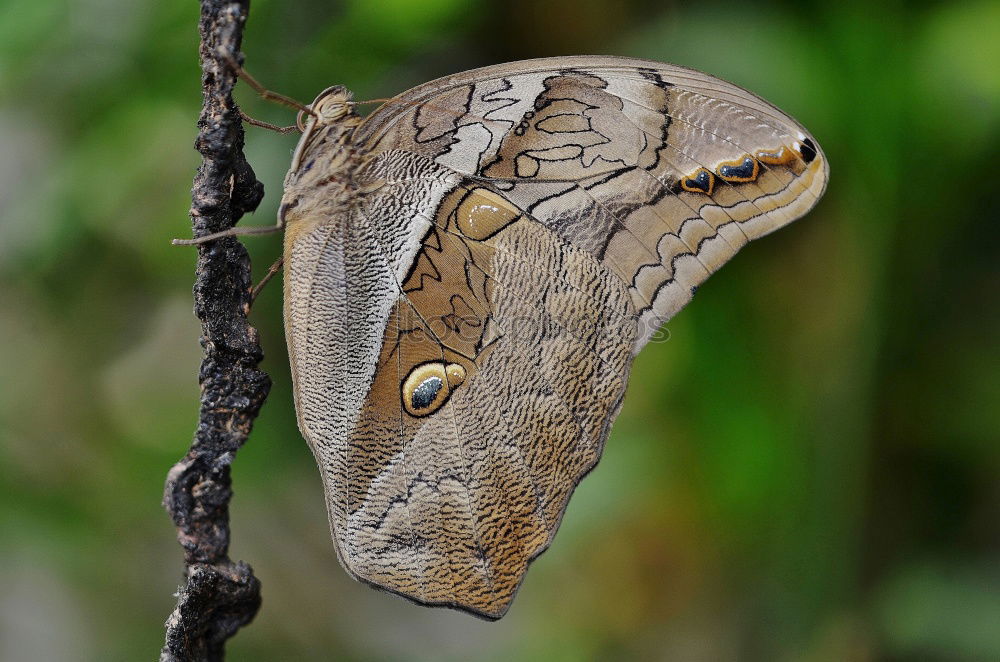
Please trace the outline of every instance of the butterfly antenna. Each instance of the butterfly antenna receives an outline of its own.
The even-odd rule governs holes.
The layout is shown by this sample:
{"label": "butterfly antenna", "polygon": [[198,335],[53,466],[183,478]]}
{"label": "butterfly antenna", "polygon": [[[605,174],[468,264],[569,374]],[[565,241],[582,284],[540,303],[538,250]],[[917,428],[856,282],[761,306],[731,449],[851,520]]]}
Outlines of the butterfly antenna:
{"label": "butterfly antenna", "polygon": [[353,105],[359,105],[380,104],[388,102],[394,100],[391,98],[377,98],[373,99],[359,101],[355,101],[349,102]]}

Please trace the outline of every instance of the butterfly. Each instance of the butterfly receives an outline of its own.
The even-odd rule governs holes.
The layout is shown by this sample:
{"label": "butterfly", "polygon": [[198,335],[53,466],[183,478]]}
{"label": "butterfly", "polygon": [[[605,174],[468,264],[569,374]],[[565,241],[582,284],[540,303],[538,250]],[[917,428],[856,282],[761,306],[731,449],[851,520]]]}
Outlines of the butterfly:
{"label": "butterfly", "polygon": [[340,85],[326,89],[299,119],[302,132],[284,187],[278,221],[284,228],[284,315],[298,424],[320,467],[335,548],[345,569],[358,580],[426,605],[447,606],[495,620],[505,614],[532,560],[550,546],[574,488],[597,463],[622,402],[633,359],[667,321],[690,300],[697,287],[750,240],[763,236],[802,216],[816,204],[827,184],[828,164],[817,143],[796,121],[762,99],[730,83],[686,68],[630,58],[583,56],[530,60],[477,69],[426,83],[387,101],[364,118],[356,114],[351,93]]}

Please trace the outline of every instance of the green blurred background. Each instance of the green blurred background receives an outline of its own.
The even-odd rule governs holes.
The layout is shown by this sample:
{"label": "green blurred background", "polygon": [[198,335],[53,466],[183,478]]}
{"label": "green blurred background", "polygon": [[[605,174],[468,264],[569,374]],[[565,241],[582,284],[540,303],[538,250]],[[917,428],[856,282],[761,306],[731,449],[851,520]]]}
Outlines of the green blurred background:
{"label": "green blurred background", "polygon": [[[265,599],[256,621],[229,643],[230,659],[467,660],[999,660],[1000,651],[1000,351],[997,165],[1000,161],[1000,4],[994,0],[944,3],[772,2],[733,4],[591,0],[464,2],[460,0],[253,1],[244,44],[248,69],[269,86],[307,102],[328,84],[347,83],[359,98],[384,97],[434,77],[481,65],[548,54],[611,53],[674,62],[716,74],[759,93],[804,122],[824,148],[833,167],[828,194],[807,218],[742,252],[668,325],[671,341],[650,346],[637,361],[628,397],[599,468],[580,486],[551,549],[535,563],[508,616],[493,625],[453,612],[417,607],[349,580],[334,557],[316,467],[295,426],[281,323],[281,287],[266,289],[253,313],[275,385],[251,439],[234,464],[233,555],[254,565]],[[186,451],[196,419],[199,330],[190,308],[195,251],[168,245],[171,237],[189,235],[188,192],[198,157],[192,146],[200,103],[195,3],[116,0],[1,0],[0,10],[0,642],[3,660],[136,660],[156,657],[183,565],[173,529],[159,502],[166,470]],[[247,154],[269,193],[251,223],[271,224],[295,138],[249,128]],[[293,116],[240,88],[238,98],[252,116],[287,125]],[[248,239],[258,274],[280,253],[278,237]]]}

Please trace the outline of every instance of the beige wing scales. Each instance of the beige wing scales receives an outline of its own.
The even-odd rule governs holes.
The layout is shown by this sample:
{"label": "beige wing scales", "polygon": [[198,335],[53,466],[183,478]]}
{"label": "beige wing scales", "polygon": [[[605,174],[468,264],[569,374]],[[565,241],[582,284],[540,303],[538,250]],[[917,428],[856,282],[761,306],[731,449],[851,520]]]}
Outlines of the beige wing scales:
{"label": "beige wing scales", "polygon": [[[391,100],[349,131],[311,133],[286,187],[286,317],[299,423],[321,466],[333,534],[342,563],[355,577],[422,603],[456,607],[493,619],[505,614],[531,560],[550,544],[574,488],[597,462],[623,396],[632,359],[658,327],[690,299],[694,289],[746,243],[803,215],[823,192],[828,166],[817,145],[796,122],[752,94],[708,76],[658,63],[614,58],[559,58],[491,67],[428,83]],[[334,174],[317,166],[336,143],[350,147]]]}

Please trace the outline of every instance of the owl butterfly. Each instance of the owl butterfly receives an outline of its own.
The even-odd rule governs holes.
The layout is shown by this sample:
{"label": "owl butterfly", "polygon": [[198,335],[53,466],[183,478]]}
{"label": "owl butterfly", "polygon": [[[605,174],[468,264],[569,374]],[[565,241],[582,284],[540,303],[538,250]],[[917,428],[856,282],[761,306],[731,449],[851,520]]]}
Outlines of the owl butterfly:
{"label": "owl butterfly", "polygon": [[365,118],[358,116],[345,87],[330,87],[311,104],[285,185],[278,221],[285,227],[285,318],[298,422],[321,470],[334,543],[343,566],[357,579],[423,604],[454,607],[494,620],[504,615],[531,561],[550,545],[574,488],[597,463],[624,394],[633,358],[667,320],[686,304],[698,286],[749,241],[784,226],[810,210],[824,191],[829,166],[817,143],[792,118],[749,92],[703,73],[655,62],[611,57],[569,57],[518,62],[469,71],[421,85],[386,102]]}

